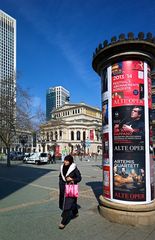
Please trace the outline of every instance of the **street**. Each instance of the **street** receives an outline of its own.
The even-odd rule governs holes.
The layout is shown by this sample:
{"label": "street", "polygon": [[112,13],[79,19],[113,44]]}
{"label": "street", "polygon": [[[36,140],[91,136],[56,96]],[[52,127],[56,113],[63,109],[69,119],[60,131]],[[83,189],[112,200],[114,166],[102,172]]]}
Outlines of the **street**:
{"label": "street", "polygon": [[58,178],[61,161],[57,161],[57,164],[36,165],[24,164],[20,161],[16,162],[12,162],[12,166],[8,169],[2,161],[0,165],[0,240],[43,240],[66,239],[83,240],[87,239],[106,240],[128,240],[132,239],[137,240],[151,240],[155,239],[155,226],[137,227],[112,223],[100,216],[98,212],[98,198],[102,193],[102,176],[101,159],[90,159],[90,161],[80,161],[78,158],[75,162],[82,174],[82,180],[79,185],[80,189],[80,196],[78,200],[79,210],[79,217],[73,220],[62,230],[58,229],[61,217],[61,212],[58,206]]}

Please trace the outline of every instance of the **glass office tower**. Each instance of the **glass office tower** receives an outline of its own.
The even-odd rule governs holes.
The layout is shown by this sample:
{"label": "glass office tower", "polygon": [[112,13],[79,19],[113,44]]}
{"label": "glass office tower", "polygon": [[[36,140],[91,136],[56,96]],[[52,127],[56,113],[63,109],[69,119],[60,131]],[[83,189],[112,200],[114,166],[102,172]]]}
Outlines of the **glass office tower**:
{"label": "glass office tower", "polygon": [[70,95],[69,91],[64,88],[61,86],[57,86],[55,87],[51,87],[47,90],[46,97],[46,119],[47,121],[51,119],[51,112],[57,108],[65,104],[65,102],[68,102],[69,100]]}

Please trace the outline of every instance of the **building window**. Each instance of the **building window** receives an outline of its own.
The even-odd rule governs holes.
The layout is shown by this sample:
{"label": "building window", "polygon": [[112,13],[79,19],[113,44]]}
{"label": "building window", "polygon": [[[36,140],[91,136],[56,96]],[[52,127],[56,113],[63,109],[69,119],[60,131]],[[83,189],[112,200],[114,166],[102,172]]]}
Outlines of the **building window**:
{"label": "building window", "polygon": [[77,131],[77,140],[80,140],[81,136],[80,138],[80,131]]}
{"label": "building window", "polygon": [[48,131],[46,135],[47,141],[49,141],[49,135]]}
{"label": "building window", "polygon": [[86,140],[86,132],[84,130],[83,135],[83,141]]}
{"label": "building window", "polygon": [[71,140],[74,140],[74,131],[71,131]]}
{"label": "building window", "polygon": [[62,130],[60,130],[59,133],[61,140],[62,138]]}
{"label": "building window", "polygon": [[55,135],[55,140],[59,139],[58,138],[58,134],[56,130]]}
{"label": "building window", "polygon": [[53,132],[51,132],[50,135],[50,139],[52,142],[53,138]]}

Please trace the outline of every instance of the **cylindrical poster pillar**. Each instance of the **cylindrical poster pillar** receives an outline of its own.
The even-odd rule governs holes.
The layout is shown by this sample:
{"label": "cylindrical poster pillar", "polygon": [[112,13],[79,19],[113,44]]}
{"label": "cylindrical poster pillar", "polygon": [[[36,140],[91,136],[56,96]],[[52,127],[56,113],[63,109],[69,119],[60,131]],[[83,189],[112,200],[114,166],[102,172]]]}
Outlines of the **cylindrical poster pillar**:
{"label": "cylindrical poster pillar", "polygon": [[102,135],[103,143],[103,196],[100,197],[100,205],[99,207],[101,214],[112,221],[131,224],[133,225],[140,224],[146,225],[151,223],[155,223],[155,195],[154,162],[152,156],[152,123],[151,114],[152,106],[151,83],[151,71],[155,64],[155,43],[150,32],[145,40],[143,33],[139,33],[138,38],[134,39],[133,33],[129,33],[127,40],[122,33],[117,42],[115,36],[109,46],[106,40],[103,46],[100,44],[95,53],[93,59],[93,68],[101,77],[102,110],[103,118],[103,131]]}

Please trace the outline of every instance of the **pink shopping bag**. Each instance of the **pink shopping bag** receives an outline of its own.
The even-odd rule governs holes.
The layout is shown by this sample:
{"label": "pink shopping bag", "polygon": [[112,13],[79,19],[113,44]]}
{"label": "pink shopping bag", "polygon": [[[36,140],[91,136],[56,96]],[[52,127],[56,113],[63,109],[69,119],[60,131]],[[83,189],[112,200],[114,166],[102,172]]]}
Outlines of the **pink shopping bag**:
{"label": "pink shopping bag", "polygon": [[79,196],[79,192],[78,185],[76,184],[66,184],[65,187],[65,197],[74,197],[78,198]]}

